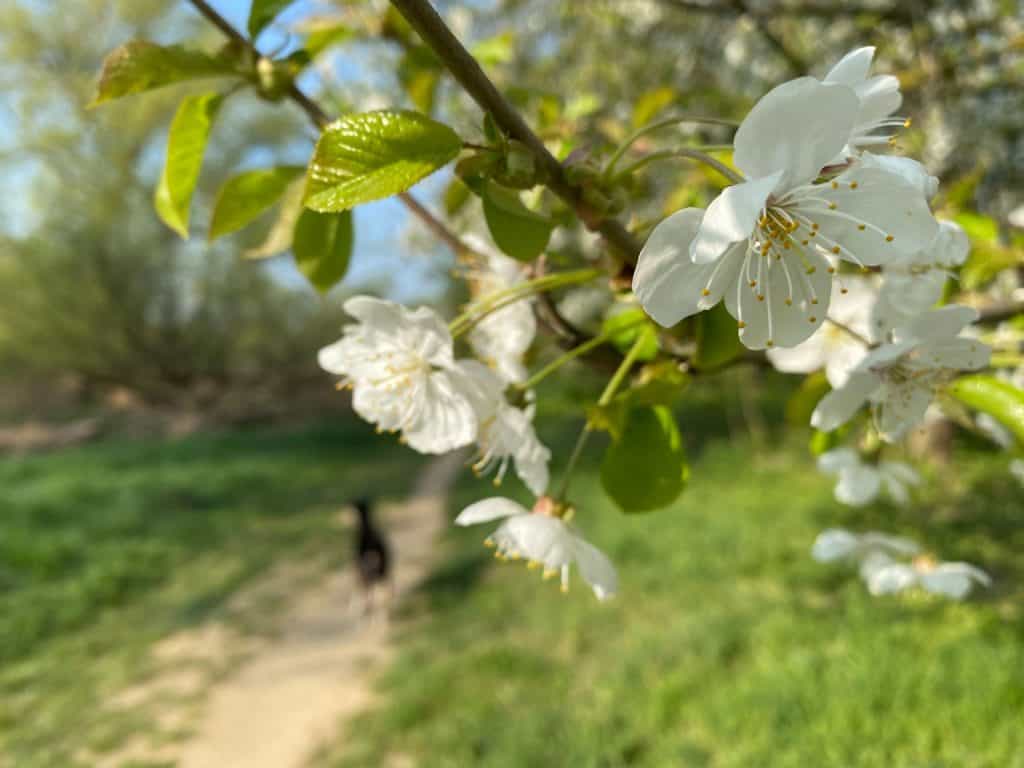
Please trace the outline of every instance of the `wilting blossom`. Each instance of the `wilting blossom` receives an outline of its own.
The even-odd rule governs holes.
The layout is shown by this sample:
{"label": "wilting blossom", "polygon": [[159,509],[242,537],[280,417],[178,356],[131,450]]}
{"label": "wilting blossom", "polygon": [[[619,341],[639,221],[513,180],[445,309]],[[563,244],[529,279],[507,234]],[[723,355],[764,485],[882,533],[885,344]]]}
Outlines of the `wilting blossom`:
{"label": "wilting blossom", "polygon": [[499,527],[485,540],[485,544],[496,549],[497,556],[514,560],[524,559],[529,567],[542,569],[545,578],[560,577],[562,590],[567,591],[569,587],[570,566],[576,564],[581,576],[590,586],[599,600],[604,600],[614,595],[617,590],[617,575],[614,567],[606,556],[580,536],[572,527],[556,514],[556,506],[548,496],[539,498],[532,511],[507,498],[495,497],[476,502],[462,511],[456,519],[456,524],[463,526],[501,520]]}

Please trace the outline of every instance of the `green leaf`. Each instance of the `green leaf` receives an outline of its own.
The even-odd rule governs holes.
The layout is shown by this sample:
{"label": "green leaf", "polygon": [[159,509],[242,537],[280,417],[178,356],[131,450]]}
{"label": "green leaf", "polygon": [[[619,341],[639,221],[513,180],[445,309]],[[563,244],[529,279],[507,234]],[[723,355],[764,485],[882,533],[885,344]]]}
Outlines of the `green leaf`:
{"label": "green leaf", "polygon": [[677,402],[688,385],[690,380],[688,374],[681,370],[677,362],[669,360],[643,365],[629,388],[617,395],[613,400],[625,402],[632,406],[646,406],[661,405],[670,406]]}
{"label": "green leaf", "polygon": [[636,102],[633,110],[632,121],[634,128],[640,128],[651,122],[653,118],[667,106],[675,101],[678,95],[675,89],[667,86],[663,86],[642,94]]}
{"label": "green leaf", "polygon": [[515,259],[523,261],[531,261],[544,251],[549,241],[553,226],[549,219],[525,206],[517,193],[489,181],[480,187],[485,219],[494,242],[503,252]]}
{"label": "green leaf", "polygon": [[188,80],[237,74],[231,61],[224,58],[217,58],[198,51],[189,50],[180,46],[162,46],[143,40],[133,40],[115,49],[104,60],[95,95],[90,106],[95,106],[114,99]]}
{"label": "green leaf", "polygon": [[602,325],[602,333],[609,335],[609,342],[625,355],[640,338],[642,343],[635,359],[639,361],[649,361],[655,358],[658,352],[657,332],[654,325],[643,310],[638,307],[633,307],[606,317]]}
{"label": "green leaf", "polygon": [[252,0],[251,8],[248,20],[247,28],[251,38],[255,39],[265,27],[273,21],[275,17],[291,4],[292,0]]}
{"label": "green leaf", "polygon": [[671,411],[663,406],[632,409],[622,435],[608,447],[600,468],[600,475],[603,489],[624,512],[631,513],[652,511],[670,505],[685,488],[689,471],[681,436]]}
{"label": "green leaf", "polygon": [[514,53],[514,34],[507,31],[476,43],[473,47],[471,53],[478,62],[485,67],[505,64],[511,61]]}
{"label": "green leaf", "polygon": [[216,93],[187,96],[180,104],[170,126],[165,164],[156,190],[154,204],[160,219],[187,240],[191,199],[197,183],[206,146],[215,116],[223,100],[223,96]]}
{"label": "green leaf", "polygon": [[353,243],[353,225],[351,212],[321,213],[307,209],[301,212],[295,227],[292,248],[297,266],[302,273],[319,292],[326,293],[343,279],[348,269]]}
{"label": "green leaf", "polygon": [[282,166],[273,168],[250,170],[234,176],[222,186],[214,206],[209,236],[211,240],[241,229],[278,202],[290,184],[304,172],[304,168],[297,166]]}
{"label": "green leaf", "polygon": [[948,391],[953,397],[969,407],[988,414],[1014,434],[1019,445],[1024,445],[1024,391],[1007,382],[989,375],[970,375],[959,378],[948,386]]}
{"label": "green leaf", "polygon": [[795,392],[790,396],[785,408],[785,418],[789,424],[800,427],[805,427],[810,424],[811,415],[820,400],[831,390],[826,375],[820,370],[805,377]]}
{"label": "green leaf", "polygon": [[344,117],[328,126],[319,139],[309,169],[305,194],[305,206],[320,212],[342,211],[363,203],[390,196],[403,191],[455,158],[461,150],[461,139],[452,129],[421,114],[409,111],[378,111]]}
{"label": "green leaf", "polygon": [[304,48],[313,59],[325,50],[333,46],[347,41],[356,36],[356,31],[348,25],[332,20],[313,20],[304,30],[307,34]]}
{"label": "green leaf", "polygon": [[399,64],[397,73],[400,82],[416,109],[425,114],[430,114],[433,110],[435,93],[440,80],[442,69],[439,61],[431,49],[425,46],[417,46],[407,49]]}
{"label": "green leaf", "polygon": [[275,220],[262,243],[243,252],[243,257],[249,259],[262,259],[280,254],[291,249],[295,227],[302,212],[306,210],[302,203],[304,187],[303,180],[299,179],[291,183],[284,194]]}
{"label": "green leaf", "polygon": [[725,308],[724,301],[714,307],[697,315],[695,319],[695,335],[697,347],[693,360],[694,367],[700,370],[714,369],[731,361],[740,355],[744,349],[738,337],[737,324]]}
{"label": "green leaf", "polygon": [[465,205],[469,200],[471,196],[471,189],[457,176],[452,178],[444,193],[443,197],[444,207],[447,215],[452,216],[458,213]]}

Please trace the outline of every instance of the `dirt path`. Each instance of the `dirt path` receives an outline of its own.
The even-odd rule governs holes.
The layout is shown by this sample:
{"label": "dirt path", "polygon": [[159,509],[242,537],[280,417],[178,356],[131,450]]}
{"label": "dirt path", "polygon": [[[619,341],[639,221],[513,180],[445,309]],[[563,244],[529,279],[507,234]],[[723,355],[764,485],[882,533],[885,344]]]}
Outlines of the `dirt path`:
{"label": "dirt path", "polygon": [[[354,600],[355,586],[352,572],[334,575],[295,598],[280,638],[253,654],[235,674],[214,688],[206,702],[197,734],[183,746],[177,765],[181,768],[300,768],[318,747],[335,736],[342,721],[367,707],[372,693],[372,677],[391,653],[389,624],[382,612],[369,619],[362,618],[360,600]],[[380,510],[394,554],[396,590],[399,599],[424,577],[433,558],[435,541],[445,522],[445,493],[463,462],[459,455],[436,459],[421,475],[412,499],[397,508]]]}

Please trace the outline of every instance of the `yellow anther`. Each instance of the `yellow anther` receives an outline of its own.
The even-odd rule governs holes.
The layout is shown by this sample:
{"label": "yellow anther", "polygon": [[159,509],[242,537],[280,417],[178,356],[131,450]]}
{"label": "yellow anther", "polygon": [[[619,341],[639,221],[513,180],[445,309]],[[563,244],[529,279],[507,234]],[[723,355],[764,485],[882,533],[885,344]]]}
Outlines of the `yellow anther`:
{"label": "yellow anther", "polygon": [[859,224],[857,227],[859,231],[863,231],[866,229],[866,225],[864,224]]}
{"label": "yellow anther", "polygon": [[749,286],[752,288],[756,287],[757,283],[757,281],[756,280],[752,280],[749,282]]}
{"label": "yellow anther", "polygon": [[486,539],[485,539],[483,543],[486,548],[491,548],[491,549],[495,548],[496,544],[495,543],[492,539],[488,538]]}
{"label": "yellow anther", "polygon": [[562,594],[567,594],[569,591],[569,585],[564,583],[560,585],[560,590]]}
{"label": "yellow anther", "polygon": [[839,185],[837,181],[833,180],[831,183],[832,188],[834,189],[838,189],[839,187]]}
{"label": "yellow anther", "polygon": [[766,297],[762,294],[758,294],[757,296],[757,300],[763,302],[765,298]]}
{"label": "yellow anther", "polygon": [[803,246],[807,246],[809,244],[809,240],[807,239],[805,239],[801,241],[801,243]]}
{"label": "yellow anther", "polygon": [[788,298],[786,299],[785,300],[785,304],[788,306],[792,306],[793,302],[792,299]]}
{"label": "yellow anther", "polygon": [[859,185],[858,182],[854,181],[849,184],[851,190],[856,189],[857,189]]}
{"label": "yellow anther", "polygon": [[739,329],[743,329],[746,327],[746,323],[743,321],[738,321],[737,325]]}
{"label": "yellow anther", "polygon": [[510,560],[517,561],[522,559],[522,554],[518,551],[514,550],[509,553]]}
{"label": "yellow anther", "polygon": [[833,274],[837,271],[836,270],[835,268],[830,266],[827,270],[829,274]]}
{"label": "yellow anther", "polygon": [[817,230],[819,229],[819,224],[815,223],[812,222],[812,229],[816,231]]}
{"label": "yellow anther", "polygon": [[835,202],[831,202],[827,205],[830,210],[834,210],[837,208],[837,204]]}
{"label": "yellow anther", "polygon": [[769,339],[767,340],[766,341],[766,347],[770,348],[774,346],[774,341],[770,339]]}
{"label": "yellow anther", "polygon": [[810,303],[813,305],[817,305],[819,302],[817,298],[812,298]]}
{"label": "yellow anther", "polygon": [[497,477],[496,477],[492,479],[492,485],[495,487],[500,487],[501,483],[501,479]]}
{"label": "yellow anther", "polygon": [[810,323],[814,323],[816,322],[816,318],[815,316],[811,316],[808,318]]}
{"label": "yellow anther", "polygon": [[549,580],[555,577],[558,573],[558,571],[554,569],[547,569],[547,568],[543,571],[542,578],[545,580]]}
{"label": "yellow anther", "polygon": [[535,560],[531,560],[527,562],[526,566],[528,570],[536,570],[541,567],[541,563]]}
{"label": "yellow anther", "polygon": [[841,250],[840,246],[836,245],[830,251],[834,254],[838,254],[842,251]]}
{"label": "yellow anther", "polygon": [[890,234],[885,237],[886,242],[891,242],[894,240],[894,236]]}
{"label": "yellow anther", "polygon": [[791,249],[791,243],[787,240],[783,245],[784,249],[787,250]]}
{"label": "yellow anther", "polygon": [[811,266],[806,269],[806,274],[810,275],[815,273],[816,272],[816,268],[815,266]]}
{"label": "yellow anther", "polygon": [[710,295],[710,290],[706,288],[702,289],[702,296],[706,296],[705,297]]}
{"label": "yellow anther", "polygon": [[848,293],[848,289],[847,289],[844,287],[840,289],[840,293],[844,295]]}
{"label": "yellow anther", "polygon": [[903,126],[904,128],[908,128],[911,127],[912,122],[912,118],[908,118],[904,121]]}
{"label": "yellow anther", "polygon": [[508,560],[507,556],[499,550],[495,550],[494,555],[495,559],[504,562]]}
{"label": "yellow anther", "polygon": [[809,234],[808,236],[811,238],[815,237],[817,235],[817,231],[816,230],[812,230]]}

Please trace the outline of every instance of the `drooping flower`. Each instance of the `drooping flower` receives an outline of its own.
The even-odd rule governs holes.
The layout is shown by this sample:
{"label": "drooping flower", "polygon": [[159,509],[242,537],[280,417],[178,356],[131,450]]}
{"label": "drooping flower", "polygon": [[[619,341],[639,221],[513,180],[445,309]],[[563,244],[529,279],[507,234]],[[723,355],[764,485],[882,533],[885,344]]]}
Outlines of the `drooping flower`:
{"label": "drooping flower", "polygon": [[837,502],[856,507],[864,506],[876,500],[883,490],[895,504],[904,505],[910,500],[908,487],[920,484],[920,477],[913,468],[903,462],[879,461],[876,465],[864,462],[858,452],[850,448],[842,447],[822,454],[818,459],[818,469],[824,473],[838,476],[838,481],[834,492]]}
{"label": "drooping flower", "polygon": [[849,420],[861,406],[870,401],[876,427],[884,440],[894,441],[922,420],[937,388],[951,379],[956,371],[980,369],[989,363],[991,349],[975,339],[958,336],[965,326],[977,319],[977,311],[968,307],[949,305],[923,314],[893,331],[892,341],[873,350],[853,369],[845,385],[827,394],[819,403],[812,415],[811,424],[817,429],[829,432]]}
{"label": "drooping flower", "polygon": [[842,528],[826,529],[819,534],[812,547],[812,557],[819,562],[831,562],[843,560],[860,561],[874,553],[885,552],[901,555],[916,555],[920,550],[919,546],[909,539],[876,532],[869,532],[862,534],[856,534]]}
{"label": "drooping flower", "polygon": [[568,524],[556,514],[556,506],[549,497],[539,497],[532,511],[507,498],[495,497],[474,503],[461,512],[454,522],[462,526],[501,520],[501,525],[484,542],[496,550],[496,557],[514,559],[525,559],[530,568],[542,568],[545,578],[561,577],[561,590],[568,591],[570,566],[576,564],[582,577],[590,586],[599,600],[604,600],[614,595],[617,590],[617,575],[614,567],[605,555],[585,540]]}
{"label": "drooping flower", "polygon": [[855,93],[859,102],[859,109],[847,144],[842,151],[830,164],[840,163],[863,148],[888,144],[893,136],[890,129],[907,127],[908,123],[904,118],[893,118],[889,117],[903,104],[898,79],[891,75],[868,76],[875,52],[873,45],[853,50],[840,59],[826,75],[822,82],[849,86]]}
{"label": "drooping flower", "polygon": [[870,335],[870,315],[877,295],[867,280],[860,278],[844,278],[839,295],[834,297],[828,315],[835,323],[827,323],[805,341],[793,348],[776,348],[768,350],[767,357],[778,371],[790,373],[810,373],[824,368],[829,383],[834,387],[842,386],[848,377],[849,373],[868,353],[868,348],[862,340]]}
{"label": "drooping flower", "polygon": [[906,256],[883,267],[883,280],[878,299],[872,314],[872,337],[881,340],[889,330],[932,308],[941,298],[951,268],[962,265],[966,260],[969,250],[969,241],[966,234],[960,226],[950,221],[942,221],[934,239],[928,247],[917,253]]}
{"label": "drooping flower", "polygon": [[480,451],[472,469],[479,474],[495,473],[494,484],[500,485],[511,461],[518,476],[535,495],[540,496],[546,491],[549,479],[550,450],[539,441],[532,423],[533,411],[532,404],[519,408],[509,404],[504,394],[505,383],[490,369],[475,361],[464,361],[461,369],[469,380],[466,389],[476,414],[478,426],[476,441]]}
{"label": "drooping flower", "polygon": [[774,88],[757,103],[736,132],[734,163],[749,179],[726,188],[704,212],[692,208],[677,212],[658,225],[643,248],[633,280],[633,290],[649,315],[661,325],[669,326],[724,299],[729,312],[737,319],[741,340],[748,348],[793,347],[809,337],[824,321],[837,271],[825,257],[834,256],[862,267],[882,264],[919,250],[932,240],[937,226],[919,189],[901,176],[877,167],[855,165],[829,181],[815,183],[823,168],[846,144],[860,109],[860,101],[849,86],[823,83],[807,76]]}
{"label": "drooping flower", "polygon": [[860,574],[872,595],[894,594],[917,586],[928,592],[959,600],[967,596],[975,584],[991,586],[991,578],[980,568],[965,562],[939,562],[928,556],[918,556],[909,563],[899,562],[882,552],[874,552],[865,559],[860,568]]}
{"label": "drooping flower", "polygon": [[[533,297],[527,297],[489,313],[473,327],[468,336],[471,347],[478,358],[493,368],[504,381],[511,383],[524,381],[528,375],[523,360],[535,337],[537,327],[533,309]],[[480,263],[474,263],[468,271],[476,296],[482,296],[511,287],[524,281],[525,277],[522,265],[491,247],[480,238],[468,235],[463,238],[474,252],[483,257]]]}
{"label": "drooping flower", "polygon": [[399,431],[407,445],[422,453],[442,453],[471,443],[477,434],[477,417],[465,389],[465,375],[461,364],[454,360],[452,338],[445,324],[435,312],[427,307],[411,310],[392,302],[367,296],[356,296],[345,302],[344,310],[359,322],[345,326],[340,340],[321,349],[318,355],[319,366],[341,378],[339,385],[353,388],[353,407],[357,414],[383,431]]}

